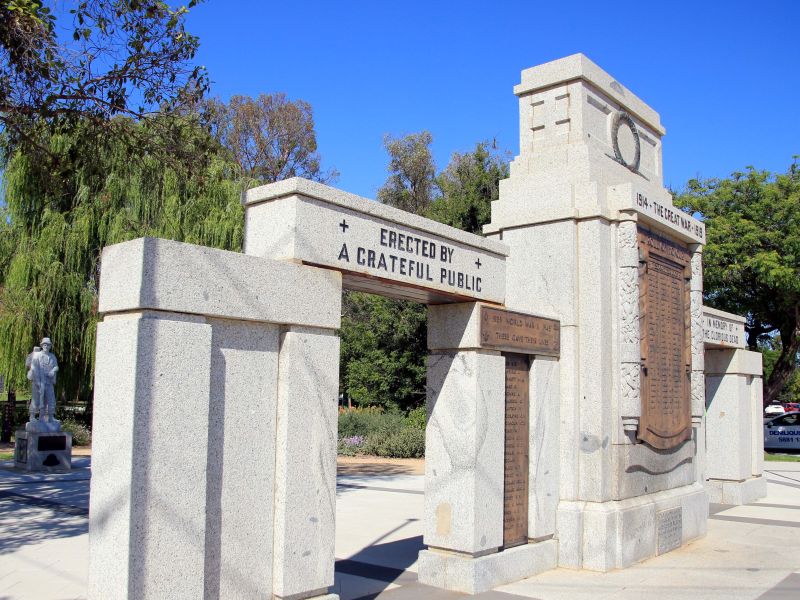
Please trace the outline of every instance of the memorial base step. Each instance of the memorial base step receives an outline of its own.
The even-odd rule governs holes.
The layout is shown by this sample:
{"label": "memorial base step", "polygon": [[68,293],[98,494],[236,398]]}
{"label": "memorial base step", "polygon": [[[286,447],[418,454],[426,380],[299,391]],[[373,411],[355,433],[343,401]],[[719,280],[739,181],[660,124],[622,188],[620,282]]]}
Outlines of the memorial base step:
{"label": "memorial base step", "polygon": [[618,501],[598,502],[563,501],[558,505],[559,567],[593,570],[604,572],[619,568],[624,568],[651,557],[666,553],[706,534],[708,511],[708,496],[704,487],[698,483]]}
{"label": "memorial base step", "polygon": [[741,505],[751,503],[767,495],[767,485],[766,478],[762,476],[757,476],[740,481],[713,479],[709,479],[706,483],[706,489],[709,496],[709,501],[713,503],[732,505]]}
{"label": "memorial base step", "polygon": [[424,550],[420,552],[418,562],[418,578],[420,583],[463,593],[476,594],[490,590],[501,585],[518,581],[556,567],[557,559],[557,541],[551,540],[521,545],[494,553],[477,557],[435,549]]}

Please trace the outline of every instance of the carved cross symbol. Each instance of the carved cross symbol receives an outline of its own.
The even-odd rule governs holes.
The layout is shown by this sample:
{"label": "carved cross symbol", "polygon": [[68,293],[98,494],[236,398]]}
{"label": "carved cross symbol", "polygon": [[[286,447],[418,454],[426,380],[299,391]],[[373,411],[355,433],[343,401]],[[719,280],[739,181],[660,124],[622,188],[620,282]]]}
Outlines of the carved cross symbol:
{"label": "carved cross symbol", "polygon": [[479,258],[478,258],[475,263],[478,269],[480,268],[482,263],[481,263]]}
{"label": "carved cross symbol", "polygon": [[347,221],[343,219],[342,223],[339,224],[339,227],[341,227],[343,233],[345,233],[347,228],[349,228],[349,225],[345,222]]}

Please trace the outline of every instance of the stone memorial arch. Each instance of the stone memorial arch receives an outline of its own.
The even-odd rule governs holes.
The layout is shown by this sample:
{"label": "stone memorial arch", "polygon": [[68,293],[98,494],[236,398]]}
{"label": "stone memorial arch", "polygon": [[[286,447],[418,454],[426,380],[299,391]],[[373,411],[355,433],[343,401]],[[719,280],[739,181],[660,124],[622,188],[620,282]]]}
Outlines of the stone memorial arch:
{"label": "stone memorial arch", "polygon": [[556,566],[555,522],[557,498],[550,494],[558,470],[543,465],[555,459],[560,322],[504,308],[506,245],[465,232],[310,181],[294,179],[250,190],[244,197],[247,218],[244,255],[147,237],[104,249],[99,309],[105,316],[99,327],[90,533],[90,597],[173,598],[324,598],[333,582],[340,310],[342,287],[429,303],[428,415],[425,499],[425,550],[420,562],[420,580],[445,587],[476,592]]}
{"label": "stone memorial arch", "polygon": [[581,54],[524,71],[515,92],[520,102],[520,148],[482,238],[309,180],[292,179],[247,191],[244,254],[146,238],[108,247],[103,251],[97,343],[93,469],[90,509],[90,599],[331,598],[334,569],[339,323],[343,287],[429,304],[424,549],[417,562],[421,582],[472,594],[558,566],[603,570],[617,569],[675,548],[705,533],[708,510],[704,456],[705,391],[702,289],[703,223],[675,209],[662,181],[659,114]]}

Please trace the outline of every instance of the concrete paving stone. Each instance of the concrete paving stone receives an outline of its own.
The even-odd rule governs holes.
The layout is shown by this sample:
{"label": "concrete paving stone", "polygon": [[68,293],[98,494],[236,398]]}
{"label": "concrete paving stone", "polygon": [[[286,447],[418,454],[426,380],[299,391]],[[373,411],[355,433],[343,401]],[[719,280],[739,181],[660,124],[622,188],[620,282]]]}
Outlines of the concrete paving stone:
{"label": "concrete paving stone", "polygon": [[[340,558],[416,571],[417,554],[422,547],[423,509],[424,497],[419,494],[400,493],[375,490],[373,487],[402,489],[383,478],[378,486],[371,486],[367,489],[357,488],[337,488],[336,557]],[[403,481],[410,488],[415,489],[419,484]],[[422,480],[424,476],[413,476]]]}
{"label": "concrete paving stone", "polygon": [[757,600],[795,600],[798,596],[798,590],[800,590],[800,572],[796,572],[791,574],[774,587],[757,598]]}
{"label": "concrete paving stone", "polygon": [[420,492],[424,491],[424,477],[417,475],[392,475],[388,476],[372,475],[341,475],[337,477],[337,486],[352,485],[358,485],[374,487],[379,487],[410,491]]}
{"label": "concrete paving stone", "polygon": [[463,593],[440,589],[418,583],[414,583],[409,585],[386,591],[375,596],[369,596],[358,600],[376,599],[377,600],[416,600],[423,597],[427,600],[455,600],[463,598],[468,598],[476,600],[520,600],[522,597],[504,592],[496,591],[490,591],[471,596]]}

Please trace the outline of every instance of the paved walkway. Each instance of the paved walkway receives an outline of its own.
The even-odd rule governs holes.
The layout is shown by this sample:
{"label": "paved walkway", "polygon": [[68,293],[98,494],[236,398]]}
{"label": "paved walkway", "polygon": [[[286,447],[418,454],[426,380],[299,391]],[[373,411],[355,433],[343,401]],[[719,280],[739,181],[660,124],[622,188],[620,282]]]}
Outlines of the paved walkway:
{"label": "paved walkway", "polygon": [[[532,597],[540,600],[651,599],[800,600],[800,463],[771,462],[767,464],[768,498],[741,508],[713,504],[708,536],[683,548],[626,569],[605,574],[558,569],[474,597],[483,600],[512,600]],[[65,600],[86,598],[88,488],[91,458],[83,457],[74,460],[75,470],[65,475],[25,475],[12,470],[8,461],[0,463],[0,600]],[[416,556],[422,546],[423,477],[394,469],[387,476],[372,469],[346,470],[339,476],[337,494],[336,589],[342,600],[370,599],[389,600],[454,600],[465,595],[428,588],[416,582]]]}

